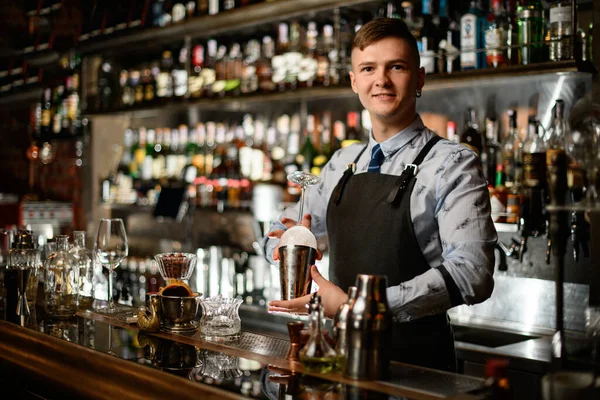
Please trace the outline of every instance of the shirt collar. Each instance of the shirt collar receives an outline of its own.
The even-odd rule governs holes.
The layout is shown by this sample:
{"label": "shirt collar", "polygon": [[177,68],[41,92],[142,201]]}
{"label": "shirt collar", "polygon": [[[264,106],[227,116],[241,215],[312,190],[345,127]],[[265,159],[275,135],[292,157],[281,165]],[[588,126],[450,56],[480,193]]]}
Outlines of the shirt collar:
{"label": "shirt collar", "polygon": [[[418,113],[412,123],[407,127],[392,137],[380,143],[379,143],[383,153],[386,158],[394,154],[408,143],[425,129],[423,122],[419,114]],[[371,131],[369,138],[369,149],[371,149],[378,143],[374,138]]]}

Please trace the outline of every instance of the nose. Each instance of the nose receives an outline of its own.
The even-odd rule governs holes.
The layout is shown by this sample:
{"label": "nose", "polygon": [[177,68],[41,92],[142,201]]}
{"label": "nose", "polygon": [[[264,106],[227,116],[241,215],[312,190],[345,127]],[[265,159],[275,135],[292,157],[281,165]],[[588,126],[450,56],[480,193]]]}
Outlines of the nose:
{"label": "nose", "polygon": [[375,85],[378,87],[385,87],[389,85],[390,84],[390,80],[388,75],[388,71],[385,69],[379,69],[376,73],[375,81]]}

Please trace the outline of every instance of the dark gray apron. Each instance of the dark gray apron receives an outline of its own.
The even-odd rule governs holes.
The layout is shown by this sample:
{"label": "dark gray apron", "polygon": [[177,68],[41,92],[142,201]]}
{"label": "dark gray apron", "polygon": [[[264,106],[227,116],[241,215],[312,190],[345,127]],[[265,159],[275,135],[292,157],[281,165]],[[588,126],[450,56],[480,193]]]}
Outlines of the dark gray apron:
{"label": "dark gray apron", "polygon": [[[358,273],[386,275],[390,286],[396,286],[426,272],[431,268],[425,259],[414,233],[410,210],[410,196],[416,181],[415,172],[429,151],[441,138],[435,135],[421,151],[413,163],[408,165],[400,176],[396,176],[377,173],[363,173],[354,175],[354,166],[366,148],[362,150],[340,179],[330,199],[327,210],[327,229],[329,240],[330,280],[345,291],[354,284]],[[448,371],[456,370],[453,332],[446,312],[403,323],[394,323],[393,332],[392,359],[411,364]],[[456,285],[443,266],[439,266],[454,304],[462,302]]]}

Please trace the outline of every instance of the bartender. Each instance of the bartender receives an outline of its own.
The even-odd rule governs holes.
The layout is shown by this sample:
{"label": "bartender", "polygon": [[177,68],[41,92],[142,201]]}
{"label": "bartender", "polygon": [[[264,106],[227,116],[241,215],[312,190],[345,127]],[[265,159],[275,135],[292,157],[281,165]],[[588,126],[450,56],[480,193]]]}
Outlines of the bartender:
{"label": "bartender", "polygon": [[[337,151],[322,171],[320,184],[307,190],[305,208],[308,212],[301,221],[318,237],[329,235],[329,281],[322,277],[315,266],[311,267],[312,278],[319,287],[326,315],[331,317],[347,299],[346,290],[355,283],[357,274],[381,274],[388,278],[387,298],[394,317],[392,359],[426,367],[449,371],[456,371],[453,331],[445,311],[461,304],[473,305],[488,299],[493,291],[494,248],[497,236],[490,214],[489,194],[478,156],[468,148],[441,138],[425,127],[415,108],[425,82],[416,41],[403,21],[397,19],[380,18],[370,21],[357,32],[352,45],[352,69],[350,76],[352,88],[371,117],[372,125],[368,144],[356,144]],[[292,217],[299,212],[296,205],[285,210],[280,221],[273,225],[264,243],[267,257],[274,261],[278,259],[277,243],[284,231],[296,224]],[[274,301],[269,304],[269,311],[305,312],[310,295],[287,301]]]}

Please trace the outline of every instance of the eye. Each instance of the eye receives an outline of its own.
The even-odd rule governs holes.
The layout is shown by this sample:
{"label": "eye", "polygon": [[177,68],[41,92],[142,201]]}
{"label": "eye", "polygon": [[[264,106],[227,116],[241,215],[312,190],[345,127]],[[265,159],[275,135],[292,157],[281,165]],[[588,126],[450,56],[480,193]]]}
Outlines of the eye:
{"label": "eye", "polygon": [[399,64],[396,64],[392,66],[392,70],[396,70],[400,71],[401,70],[405,70],[405,67],[404,66]]}
{"label": "eye", "polygon": [[373,67],[369,66],[368,66],[361,68],[361,72],[371,72],[373,71]]}

